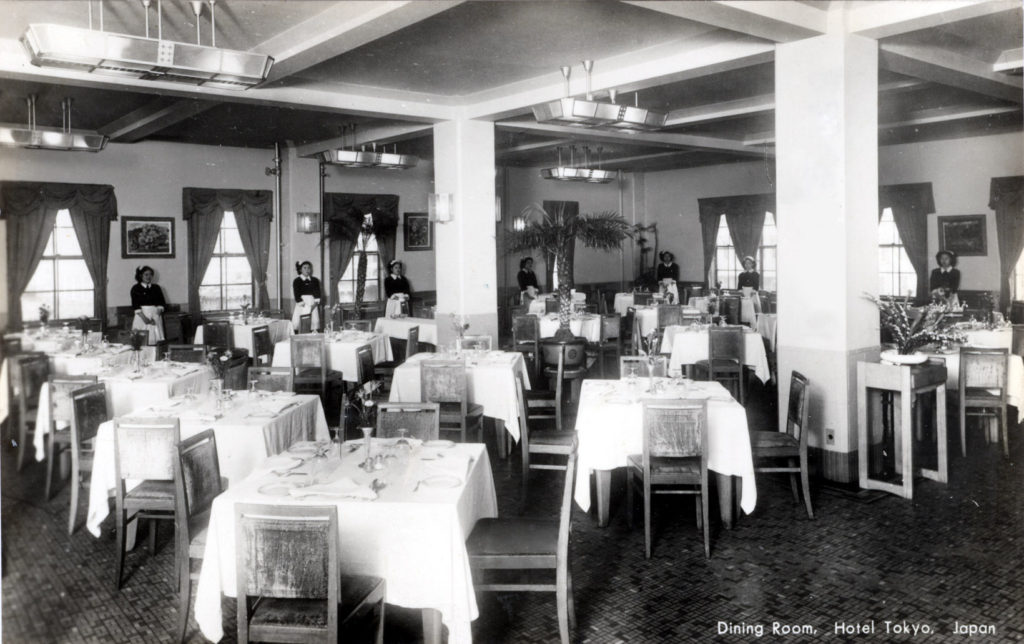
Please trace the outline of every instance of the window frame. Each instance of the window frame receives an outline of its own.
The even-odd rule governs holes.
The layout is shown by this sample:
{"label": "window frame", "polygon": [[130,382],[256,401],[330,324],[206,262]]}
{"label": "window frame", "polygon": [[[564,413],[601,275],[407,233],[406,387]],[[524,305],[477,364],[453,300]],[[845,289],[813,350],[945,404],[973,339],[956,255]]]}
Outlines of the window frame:
{"label": "window frame", "polygon": [[[357,268],[360,254],[365,254],[368,259],[367,283],[364,293],[363,303],[383,301],[383,283],[385,275],[381,262],[379,247],[379,241],[373,233],[361,233],[348,264],[339,279],[336,288],[337,302],[341,304],[354,304],[357,285]],[[369,257],[377,257],[377,277],[372,277],[369,268]],[[375,297],[369,297],[371,292],[369,286],[370,282],[376,282]],[[350,292],[342,289],[343,285],[350,285]]]}
{"label": "window frame", "polygon": [[[744,270],[741,261],[736,255],[735,246],[728,229],[724,213],[720,217],[719,224],[716,234],[715,256],[709,271],[709,284],[723,283],[723,289],[734,289],[739,276]],[[760,290],[776,291],[777,285],[777,223],[774,213],[766,210],[765,222],[762,228],[761,242],[754,256],[757,263],[757,270],[760,275]],[[720,278],[719,267],[719,253],[728,248],[729,267],[725,273],[732,278],[728,280]],[[765,244],[764,230],[769,224],[768,216],[772,217],[770,226],[776,229],[775,243]],[[775,261],[769,272],[766,268],[765,249],[775,249]],[[724,230],[729,243],[720,245],[716,242]],[[771,289],[767,287],[767,278],[769,273],[775,283]]]}
{"label": "window frame", "polygon": [[[201,311],[229,310],[227,288],[248,285],[249,287],[248,300],[251,303],[255,301],[255,281],[252,277],[252,269],[243,248],[240,252],[225,252],[225,230],[238,230],[237,222],[234,217],[234,211],[225,211],[218,234],[218,240],[199,287],[200,291],[198,298]],[[224,280],[227,274],[227,259],[243,259],[249,272],[249,282],[228,282]],[[202,289],[218,286],[218,306],[211,308],[204,307]],[[204,280],[215,262],[219,262],[220,281],[208,283]],[[228,221],[235,221],[235,226],[231,228],[226,226]],[[221,252],[216,251],[220,248]]]}
{"label": "window frame", "polygon": [[[891,223],[896,243],[878,241],[878,276],[879,296],[891,298],[902,297],[908,293],[911,300],[916,297],[918,276],[909,258],[895,222],[891,207],[884,207],[878,221],[879,230],[876,237],[881,238],[883,224]],[[896,271],[882,271],[882,258],[886,248],[893,254],[893,265],[897,267]],[[882,278],[885,274],[890,276],[888,289],[882,289]],[[901,288],[908,285],[902,281],[905,274],[910,283],[908,288]],[[893,276],[899,276],[895,285],[895,291],[893,287]],[[899,270],[905,266],[910,270]]]}
{"label": "window frame", "polygon": [[[28,286],[19,297],[23,321],[39,320],[38,307],[34,317],[26,316],[26,311],[23,300],[26,294],[50,294],[50,298],[47,304],[50,310],[50,319],[66,319],[79,316],[71,314],[61,315],[60,306],[60,293],[89,293],[91,312],[88,317],[93,318],[97,317],[95,299],[96,285],[86,265],[84,273],[92,285],[90,289],[69,288],[61,289],[59,264],[63,260],[78,260],[85,264],[85,259],[81,251],[81,244],[70,218],[70,212],[66,209],[60,209],[55,219],[43,254],[29,282],[30,286],[38,272],[42,269],[44,262],[52,264],[52,289],[38,290],[31,290]],[[61,254],[58,250],[57,234],[62,230],[69,230],[80,252],[76,255]],[[68,225],[62,225],[61,221],[66,216]],[[50,249],[52,254],[47,254],[46,249]]]}

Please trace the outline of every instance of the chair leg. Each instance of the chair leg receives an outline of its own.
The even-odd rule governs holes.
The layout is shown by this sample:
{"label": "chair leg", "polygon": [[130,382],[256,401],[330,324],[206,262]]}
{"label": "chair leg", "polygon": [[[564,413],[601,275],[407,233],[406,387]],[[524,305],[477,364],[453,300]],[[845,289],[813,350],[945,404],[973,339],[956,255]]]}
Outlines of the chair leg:
{"label": "chair leg", "polygon": [[[791,491],[795,502],[799,504],[800,500],[797,484],[797,472],[791,472],[789,476]],[[797,468],[797,459],[793,458],[786,459],[790,468]]]}
{"label": "chair leg", "polygon": [[961,399],[959,406],[960,437],[962,452],[962,456],[966,458],[966,412],[963,401]]}
{"label": "chair leg", "polygon": [[178,625],[179,642],[184,642],[188,624],[188,619],[190,604],[191,586],[189,557],[187,551],[183,555],[178,557],[181,559],[178,566],[179,601],[178,620],[177,627]]}
{"label": "chair leg", "polygon": [[28,434],[27,421],[23,418],[19,419],[18,441],[17,464],[17,471],[21,471],[24,465],[25,454],[27,450]]}
{"label": "chair leg", "polygon": [[651,491],[649,481],[644,479],[644,497],[643,501],[644,507],[645,552],[645,558],[648,559],[651,557],[651,514],[650,501]]}
{"label": "chair leg", "polygon": [[118,561],[116,569],[115,589],[120,590],[122,586],[122,580],[125,557],[125,545],[127,522],[127,518],[124,512],[122,511],[118,513],[116,522],[117,542],[117,551]]}
{"label": "chair leg", "polygon": [[627,526],[632,530],[634,519],[634,494],[633,485],[634,485],[632,469],[627,466],[627,491],[626,506]]}
{"label": "chair leg", "polygon": [[385,604],[386,604],[384,596],[382,596],[379,606],[380,613],[379,614],[379,619],[376,638],[376,644],[384,644],[384,627],[386,619],[385,610]]}
{"label": "chair leg", "polygon": [[1009,457],[1008,444],[1008,434],[1007,415],[1006,406],[1005,404],[1000,407],[1000,418],[1002,437],[1004,456],[1008,458]]}
{"label": "chair leg", "polygon": [[156,552],[156,541],[157,523],[155,519],[150,519],[148,529],[148,545],[150,557],[155,556]]}
{"label": "chair leg", "polygon": [[79,478],[80,476],[79,466],[76,459],[73,459],[70,484],[71,485],[70,494],[70,501],[68,525],[68,535],[72,536],[74,532],[77,516],[79,497],[79,492],[81,485]]}
{"label": "chair leg", "polygon": [[560,640],[561,644],[569,644],[570,640],[569,614],[568,603],[568,590],[566,580],[556,580],[556,592],[557,614],[559,629]]}
{"label": "chair leg", "polygon": [[567,598],[568,610],[569,626],[570,630],[575,630],[577,622],[575,607],[573,585],[572,581],[571,570],[567,570]]}
{"label": "chair leg", "polygon": [[702,484],[701,496],[701,502],[703,522],[703,530],[704,550],[706,559],[710,559],[710,542],[709,509],[709,496],[706,476]]}
{"label": "chair leg", "polygon": [[808,458],[805,450],[805,452],[800,455],[800,470],[801,482],[803,490],[804,501],[809,519],[813,519],[814,518],[811,500],[809,484],[809,479]]}
{"label": "chair leg", "polygon": [[556,384],[556,427],[557,431],[562,431],[563,426],[562,422],[563,388],[563,380],[560,378]]}
{"label": "chair leg", "polygon": [[703,520],[701,503],[699,498],[695,498],[695,505],[696,525],[698,529],[703,529]]}
{"label": "chair leg", "polygon": [[53,464],[56,456],[55,437],[54,433],[50,432],[47,443],[46,480],[44,490],[44,501],[48,502],[51,498],[53,471]]}

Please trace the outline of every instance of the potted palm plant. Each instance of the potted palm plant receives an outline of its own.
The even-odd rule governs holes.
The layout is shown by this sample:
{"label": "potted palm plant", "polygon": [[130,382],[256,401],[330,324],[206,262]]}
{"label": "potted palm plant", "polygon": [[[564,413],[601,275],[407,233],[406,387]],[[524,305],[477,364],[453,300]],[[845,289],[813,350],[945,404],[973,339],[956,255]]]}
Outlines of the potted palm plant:
{"label": "potted palm plant", "polygon": [[537,203],[525,207],[521,215],[526,224],[522,229],[508,231],[506,253],[519,253],[535,249],[543,251],[545,255],[554,257],[558,281],[559,317],[559,329],[554,337],[556,341],[563,342],[574,338],[570,328],[572,306],[571,291],[574,285],[573,246],[578,239],[587,247],[607,251],[618,249],[624,239],[632,234],[632,226],[617,213],[609,211],[590,214],[573,212],[563,202],[549,212]]}

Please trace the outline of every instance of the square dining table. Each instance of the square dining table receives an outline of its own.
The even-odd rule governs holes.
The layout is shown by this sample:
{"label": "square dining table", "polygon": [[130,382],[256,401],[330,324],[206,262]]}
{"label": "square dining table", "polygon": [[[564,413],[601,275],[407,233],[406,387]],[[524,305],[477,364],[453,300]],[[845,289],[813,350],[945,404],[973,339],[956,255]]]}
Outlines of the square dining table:
{"label": "square dining table", "polygon": [[[240,319],[231,319],[233,343],[234,347],[248,350],[251,356],[253,351],[252,338],[252,329],[261,326],[268,326],[271,343],[276,344],[286,339],[294,333],[290,320],[276,319],[261,319],[257,318],[245,323]],[[195,330],[194,344],[204,344],[204,328],[200,324]]]}
{"label": "square dining table", "polygon": [[374,332],[398,339],[406,340],[408,335],[408,329],[413,326],[419,326],[419,341],[437,346],[437,324],[435,319],[411,317],[399,317],[395,318],[385,317],[378,317],[374,325]]}
{"label": "square dining table", "polygon": [[[707,325],[673,325],[665,328],[661,348],[661,352],[670,356],[669,361],[669,369],[677,369],[684,365],[692,365],[699,361],[708,359],[709,345],[708,337],[709,333]],[[756,377],[763,382],[768,382],[772,376],[762,335],[744,326],[744,364],[752,369]]]}
{"label": "square dining table", "polygon": [[[573,314],[570,319],[570,329],[574,336],[582,337],[591,342],[600,342],[601,337],[601,316],[596,314]],[[547,338],[553,337],[559,329],[559,317],[557,313],[539,315],[540,338]]]}
{"label": "square dining table", "polygon": [[[348,382],[356,382],[358,373],[358,358],[357,351],[360,346],[370,345],[375,364],[387,360],[392,360],[392,351],[388,336],[377,332],[366,332],[355,330],[345,330],[327,335],[327,368],[341,373],[344,380]],[[291,337],[277,344],[275,348],[272,367],[291,367]]]}
{"label": "square dining table", "polygon": [[[741,477],[741,507],[748,515],[756,507],[757,495],[749,432],[745,410],[719,382],[674,381],[664,378],[654,378],[661,390],[653,395],[647,391],[651,378],[638,379],[602,380],[588,379],[583,382],[576,424],[580,472],[586,474],[593,470],[596,478],[598,521],[601,526],[607,525],[609,517],[611,470],[627,466],[629,455],[641,454],[643,445],[642,400],[651,397],[659,399],[706,399],[708,403],[708,468],[718,474],[718,490],[723,521],[728,527],[732,520],[732,476]],[[589,510],[591,503],[590,486],[585,483],[576,485],[574,499],[583,510]]]}
{"label": "square dining table", "polygon": [[[212,428],[216,437],[221,474],[231,485],[247,477],[266,457],[280,453],[296,442],[307,440],[330,440],[328,427],[319,396],[260,392],[236,392],[231,400],[220,403],[208,395],[195,398],[182,397],[131,412],[130,418],[177,417],[180,423],[180,437],[184,439]],[[108,499],[116,484],[114,455],[113,422],[109,421],[100,425],[94,444],[95,453],[89,493],[89,507],[86,526],[94,536],[100,537],[100,525],[110,513]]]}
{"label": "square dining table", "polygon": [[[333,505],[338,507],[341,570],[346,574],[373,575],[386,580],[386,603],[424,610],[424,625],[428,624],[427,612],[438,611],[449,632],[449,644],[465,644],[472,641],[471,624],[478,613],[465,541],[478,519],[497,516],[497,500],[488,454],[483,444],[453,444],[447,441],[418,444],[402,454],[391,440],[372,439],[374,453],[389,452],[382,470],[366,471],[359,466],[365,457],[364,440],[346,443],[326,461],[320,484],[307,490],[309,475],[281,477],[273,473],[274,468],[290,467],[287,454],[269,458],[246,478],[215,499],[211,511],[207,542],[195,600],[195,616],[203,634],[212,641],[219,641],[223,635],[222,595],[236,597],[235,504],[256,503],[283,505]],[[439,622],[426,639],[431,644],[441,635]],[[370,487],[375,478],[387,486],[373,492]]]}

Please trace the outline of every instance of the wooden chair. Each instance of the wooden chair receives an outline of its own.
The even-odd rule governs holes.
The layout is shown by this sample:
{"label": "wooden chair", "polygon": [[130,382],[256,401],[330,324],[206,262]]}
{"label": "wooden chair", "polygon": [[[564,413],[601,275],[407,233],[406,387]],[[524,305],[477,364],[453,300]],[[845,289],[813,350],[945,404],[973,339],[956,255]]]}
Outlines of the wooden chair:
{"label": "wooden chair", "polygon": [[355,385],[359,387],[373,380],[375,376],[375,367],[371,345],[365,344],[356,348],[357,360],[357,368],[356,381]]}
{"label": "wooden chair", "polygon": [[653,368],[652,370],[648,356],[621,356],[619,360],[619,376],[621,380],[632,376],[637,378],[662,377],[667,377],[667,367],[668,361],[666,356],[655,356]]}
{"label": "wooden chair", "polygon": [[966,417],[971,416],[997,418],[1000,424],[1004,455],[1008,457],[1007,388],[1009,350],[1005,348],[984,348],[960,347],[959,381],[959,413],[962,454],[966,457]]}
{"label": "wooden chair", "polygon": [[374,365],[374,373],[375,377],[382,379],[385,383],[389,383],[393,377],[395,369],[411,356],[419,352],[419,325],[409,327],[405,344],[405,356],[396,355],[394,360],[380,362]]}
{"label": "wooden chair", "polygon": [[[261,325],[251,329],[252,361],[252,365],[257,366],[261,364],[271,364],[273,360],[274,345],[271,339],[268,325]],[[261,361],[261,357],[266,359]]]}
{"label": "wooden chair", "polygon": [[492,336],[488,335],[468,335],[457,338],[456,343],[457,350],[463,351],[467,350],[486,351],[490,351],[492,346]]}
{"label": "wooden chair", "polygon": [[185,342],[185,324],[184,319],[188,315],[181,313],[166,313],[163,315],[164,335],[165,340],[169,343],[180,344]]}
{"label": "wooden chair", "polygon": [[372,332],[372,321],[367,319],[357,319],[355,320],[345,320],[343,326],[344,330],[354,330],[366,332]]}
{"label": "wooden chair", "polygon": [[[149,546],[151,555],[155,554],[156,520],[175,520],[174,465],[176,446],[181,437],[178,418],[149,418],[142,420],[114,419],[115,469],[116,473],[115,496],[117,543],[116,589],[120,590],[122,583],[127,525],[133,514],[138,520],[149,519]],[[135,487],[128,491],[125,480],[142,481]]]}
{"label": "wooden chair", "polygon": [[538,316],[525,314],[513,316],[512,334],[513,342],[511,350],[522,353],[527,363],[532,385],[539,386],[539,368],[542,363],[539,353],[540,329]]}
{"label": "wooden chair", "polygon": [[586,340],[577,340],[563,343],[542,343],[541,348],[545,364],[543,372],[548,379],[549,383],[554,382],[555,398],[556,428],[560,432],[563,427],[563,407],[565,402],[564,383],[570,380],[571,393],[569,397],[574,402],[578,397],[578,389],[588,372],[586,365]]}
{"label": "wooden chair", "polygon": [[245,390],[248,384],[247,375],[247,371],[249,367],[249,359],[247,353],[237,355],[233,355],[224,367],[223,376],[223,388],[229,390]]}
{"label": "wooden chair", "polygon": [[1010,353],[1024,358],[1024,324],[1014,324],[1012,327],[1011,346]]}
{"label": "wooden chair", "polygon": [[40,394],[48,379],[50,373],[48,356],[40,353],[27,353],[18,357],[11,367],[11,387],[18,409],[18,432],[17,471],[23,468],[26,454],[32,449],[32,442],[30,438],[29,425],[33,426],[33,436],[35,431],[43,431],[36,424]]}
{"label": "wooden chair", "polygon": [[634,487],[640,487],[643,495],[645,542],[645,557],[650,559],[652,539],[650,506],[652,493],[697,495],[697,526],[703,528],[704,552],[706,558],[710,558],[709,510],[707,456],[707,400],[655,400],[643,400],[643,454],[629,456],[627,470],[627,520],[632,527]]}
{"label": "wooden chair", "polygon": [[97,376],[64,376],[57,378],[51,376],[48,381],[51,416],[50,423],[48,430],[46,480],[45,484],[44,499],[48,502],[52,497],[52,484],[54,465],[62,452],[71,448],[71,437],[70,428],[73,421],[72,393],[78,389],[97,382]]}
{"label": "wooden chair", "polygon": [[648,292],[638,292],[633,294],[633,306],[646,306],[651,304],[653,300],[653,294]]}
{"label": "wooden chair", "polygon": [[320,394],[326,394],[328,373],[327,362],[327,347],[323,335],[308,333],[292,336],[290,340],[291,362],[291,368],[293,372],[293,383],[297,390],[301,388],[315,387]]}
{"label": "wooden chair", "polygon": [[[341,568],[337,506],[287,506],[236,504],[235,509],[235,533],[238,643],[251,641],[300,642],[320,641],[340,642],[339,632],[342,628],[356,626],[355,617],[379,604],[379,615],[375,628],[375,641],[382,644],[385,606],[385,581],[379,577],[341,575]],[[369,641],[354,636],[351,641]]]}
{"label": "wooden chair", "polygon": [[191,560],[202,560],[205,551],[210,513],[213,500],[224,491],[225,485],[221,479],[215,434],[210,428],[178,443],[174,463],[175,508],[176,518],[175,534],[176,546],[175,553],[179,587],[179,599],[177,628],[179,641],[184,641],[187,629],[191,594],[191,581],[198,578],[198,574],[192,574]]}
{"label": "wooden chair", "polygon": [[519,414],[520,436],[524,498],[527,490],[529,469],[554,470],[565,470],[565,465],[547,462],[535,463],[531,461],[531,455],[538,454],[558,455],[567,456],[571,454],[577,442],[576,431],[569,431],[533,430],[530,426],[524,383],[521,374],[516,373],[517,402]]}
{"label": "wooden chair", "polygon": [[709,360],[702,360],[695,363],[696,370],[704,379],[717,381],[736,385],[734,392],[738,391],[737,398],[741,404],[745,404],[745,344],[743,326],[712,326],[708,328],[709,348]]}
{"label": "wooden chair", "polygon": [[439,439],[440,415],[440,405],[436,403],[415,403],[383,402],[378,404],[377,417],[377,428],[376,435],[380,438],[393,438],[403,436],[399,430],[403,429],[408,430],[406,437],[427,441]]}
{"label": "wooden chair", "polygon": [[22,353],[22,341],[20,337],[3,337],[2,342],[2,357],[9,358],[16,356]]}
{"label": "wooden chair", "polygon": [[[799,496],[797,488],[797,474],[803,490],[803,498],[808,518],[814,518],[810,494],[809,483],[807,440],[809,429],[807,425],[809,405],[809,380],[797,371],[792,371],[786,425],[785,431],[750,431],[752,453],[756,473],[789,473],[791,486],[795,500],[799,503]],[[759,464],[758,460],[767,461],[776,461]]]}
{"label": "wooden chair", "polygon": [[602,314],[601,319],[600,338],[598,342],[588,345],[587,353],[588,357],[596,359],[599,369],[600,376],[604,379],[605,373],[604,356],[607,351],[613,350],[617,361],[622,355],[622,335],[621,330],[622,320],[619,314]]}
{"label": "wooden chair", "polygon": [[206,350],[204,345],[186,344],[180,344],[176,345],[169,345],[167,349],[167,353],[172,361],[203,364],[206,360]]}
{"label": "wooden chair", "polygon": [[233,348],[233,332],[230,320],[206,320],[203,324],[203,336],[204,344],[207,349],[217,348],[227,350]]}
{"label": "wooden chair", "polygon": [[682,309],[679,305],[671,304],[666,305],[659,305],[657,308],[657,324],[658,328],[662,329],[672,325],[681,325],[683,321]]}
{"label": "wooden chair", "polygon": [[[481,583],[474,582],[474,590],[504,592],[555,592],[560,644],[568,644],[571,640],[571,632],[575,627],[575,613],[569,551],[572,523],[573,490],[576,474],[577,454],[574,448],[568,458],[558,520],[519,517],[509,518],[486,518],[478,520],[466,543],[471,568]],[[532,583],[528,580],[521,583],[492,583],[483,578],[489,570],[554,570],[554,583]]]}
{"label": "wooden chair", "polygon": [[559,298],[556,293],[545,300],[545,314],[558,313],[560,305]]}
{"label": "wooden chair", "polygon": [[739,325],[741,322],[741,301],[740,297],[731,295],[721,298],[721,306],[720,310],[721,314],[725,319],[727,325]]}
{"label": "wooden chair", "polygon": [[71,452],[70,506],[68,525],[68,536],[72,535],[76,526],[80,490],[83,482],[82,475],[91,472],[94,454],[93,441],[101,424],[112,419],[105,383],[99,383],[76,389],[72,394],[72,415],[70,448]]}
{"label": "wooden chair", "polygon": [[299,328],[296,333],[303,334],[307,334],[312,332],[312,314],[311,313],[307,314],[303,314],[299,316]]}
{"label": "wooden chair", "polygon": [[293,372],[291,368],[285,367],[254,366],[248,369],[248,384],[250,389],[272,392],[290,392],[294,390]]}
{"label": "wooden chair", "polygon": [[461,442],[466,442],[466,434],[469,427],[475,427],[482,439],[483,417],[483,406],[468,401],[468,377],[465,363],[460,360],[427,360],[420,362],[421,402],[440,403],[440,429],[447,431],[459,431]]}

